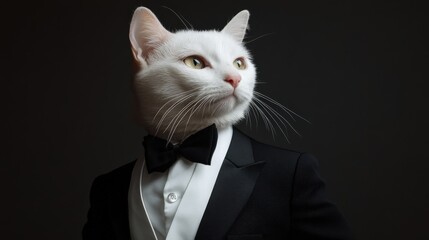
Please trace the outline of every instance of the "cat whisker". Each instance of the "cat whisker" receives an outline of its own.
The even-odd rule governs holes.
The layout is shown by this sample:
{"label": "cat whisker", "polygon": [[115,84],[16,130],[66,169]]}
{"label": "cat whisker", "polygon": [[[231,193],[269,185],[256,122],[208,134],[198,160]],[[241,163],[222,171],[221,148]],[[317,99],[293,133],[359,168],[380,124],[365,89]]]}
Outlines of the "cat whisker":
{"label": "cat whisker", "polygon": [[257,114],[259,115],[263,122],[266,129],[272,131],[271,129],[269,120],[265,114],[259,107],[256,103],[252,101],[252,102],[249,103],[254,107],[254,110],[255,108]]}
{"label": "cat whisker", "polygon": [[295,121],[296,121],[292,114],[297,117],[301,119],[310,124],[311,124],[311,122],[293,111],[279,103],[273,99],[259,92],[255,91],[254,92],[255,95],[260,97],[276,105],[282,109],[286,112],[287,112],[290,117]]}
{"label": "cat whisker", "polygon": [[[292,129],[298,136],[301,136],[297,130],[285,116],[278,111],[279,108],[286,113],[293,121],[297,121],[296,117],[303,120],[308,123],[310,122],[296,113],[289,109],[284,106],[273,99],[261,93],[254,91],[253,94],[245,94],[244,97],[247,98],[251,98],[252,100],[249,105],[249,111],[246,115],[246,120],[252,125],[252,113],[256,121],[256,124],[258,124],[258,118],[262,119],[266,129],[270,130],[275,140],[276,131],[277,127],[289,143],[289,139],[288,128]],[[268,104],[273,104],[276,108],[270,105]]]}
{"label": "cat whisker", "polygon": [[[190,98],[192,97],[194,92],[190,92],[192,93],[186,95],[170,106],[163,114],[160,120],[157,125],[156,129],[156,133],[158,133],[159,129],[162,125],[165,119],[173,109]],[[165,132],[167,128],[166,128],[164,132]]]}
{"label": "cat whisker", "polygon": [[281,123],[287,128],[286,124],[283,123],[286,122],[289,127],[298,135],[301,136],[297,130],[292,126],[290,122],[286,119],[274,109],[270,106],[263,102],[259,99],[255,98],[255,100],[260,101],[261,104],[263,105],[278,118]]}
{"label": "cat whisker", "polygon": [[267,130],[271,131],[273,137],[274,139],[275,134],[275,130],[272,124],[267,116],[260,108],[256,103],[252,101],[251,103],[255,108],[261,117]]}
{"label": "cat whisker", "polygon": [[272,32],[271,33],[267,33],[257,37],[251,40],[244,42],[244,44],[246,44],[250,43],[259,39],[276,33]]}
{"label": "cat whisker", "polygon": [[210,105],[212,100],[211,98],[207,98],[207,99],[202,106],[206,106],[208,103],[208,107],[203,107],[202,110],[201,116],[205,116],[205,113],[206,109],[210,109]]}
{"label": "cat whisker", "polygon": [[[180,110],[176,114],[170,121],[168,125],[165,128],[163,132],[164,133],[170,128],[169,139],[170,141],[170,136],[172,136],[174,132],[174,126],[175,126],[177,121],[184,111],[185,111],[194,103],[198,101],[199,99],[194,98],[189,102]],[[171,125],[171,129],[170,127]]]}
{"label": "cat whisker", "polygon": [[[193,26],[181,15],[180,15],[177,13],[172,9],[166,6],[161,6],[169,10],[175,14],[179,19],[185,27],[188,30],[192,30],[193,28]],[[192,27],[190,29],[187,24],[186,25],[185,21]]]}
{"label": "cat whisker", "polygon": [[[184,106],[176,115],[167,127],[167,130],[170,125],[172,122],[171,128],[168,139],[171,140],[177,128],[188,113],[190,111],[198,104],[198,102],[202,101],[202,99],[200,98],[196,98]],[[186,132],[187,131],[184,131],[184,135]]]}
{"label": "cat whisker", "polygon": [[[214,108],[211,114],[211,118],[212,117],[217,113],[219,109],[222,109],[225,105],[226,104],[224,101],[222,102],[215,107],[215,110]],[[212,102],[216,100],[217,99],[213,99],[213,100]]]}
{"label": "cat whisker", "polygon": [[[202,102],[204,98],[197,100],[190,108],[189,107],[190,113],[187,119],[183,132],[182,138],[183,138],[187,137],[185,135],[188,129],[188,125],[193,114],[198,105]],[[184,118],[189,111],[186,111],[182,118]],[[181,120],[177,123],[176,128],[180,124]]]}
{"label": "cat whisker", "polygon": [[[177,120],[176,118],[175,123],[173,123],[171,133],[171,138],[175,132],[177,128],[189,112],[190,112],[187,123],[186,122],[185,128],[183,132],[183,137],[182,135],[183,139],[187,133],[187,126],[192,115],[196,112],[198,107],[208,98],[206,97],[205,97],[198,99],[198,98],[193,101],[192,101],[185,106],[181,111],[183,110],[184,111],[176,115],[177,116]],[[179,118],[180,116],[180,120]]]}
{"label": "cat whisker", "polygon": [[[190,121],[190,120],[195,113],[196,112],[198,111],[201,106],[205,104],[208,100],[208,98],[206,97],[199,100],[199,101],[194,104],[196,105],[193,105],[191,109],[191,113],[190,113],[187,121],[185,125],[184,135],[185,133],[186,133],[188,125]],[[204,116],[203,114],[202,112],[202,116]],[[186,136],[182,136],[184,137]]]}
{"label": "cat whisker", "polygon": [[258,120],[258,115],[260,115],[258,111],[255,107],[253,102],[249,102],[249,118],[251,118],[250,114],[253,114],[253,116],[255,120],[255,127],[258,127],[260,124]]}
{"label": "cat whisker", "polygon": [[153,124],[156,118],[163,108],[173,101],[177,101],[177,99],[184,95],[188,94],[191,91],[195,91],[195,89],[191,89],[193,90],[190,90],[180,93],[170,96],[167,98],[171,98],[171,99],[162,105],[158,110],[154,116],[152,120],[152,122]]}
{"label": "cat whisker", "polygon": [[192,94],[188,94],[178,99],[173,99],[177,101],[171,105],[163,114],[157,125],[157,133],[159,128],[161,126],[164,121],[164,120],[175,107],[179,105],[184,101],[185,101],[190,98]]}
{"label": "cat whisker", "polygon": [[247,111],[245,113],[245,117],[244,117],[246,125],[249,125],[250,128],[252,128],[252,116],[251,118],[252,110],[252,106],[249,104]]}
{"label": "cat whisker", "polygon": [[[205,97],[204,99],[203,97],[203,102],[202,100],[191,113],[190,117],[196,112],[209,101],[212,99],[209,97]],[[201,114],[201,116],[205,116],[204,115],[205,108],[203,108],[203,110]]]}
{"label": "cat whisker", "polygon": [[254,94],[248,94],[250,93],[243,92],[243,95],[247,102],[248,100],[249,104],[248,109],[245,113],[245,115],[246,125],[248,120],[251,128],[252,128],[252,112],[255,119],[256,125],[257,128],[258,124],[257,111],[252,104],[251,99],[252,101],[253,95]]}
{"label": "cat whisker", "polygon": [[181,14],[180,15],[187,23],[187,25],[188,23],[191,28],[189,29],[193,30],[194,28],[192,24]]}
{"label": "cat whisker", "polygon": [[[259,125],[258,119],[258,115],[260,115],[258,111],[255,107],[253,102],[250,102],[249,106],[250,112],[251,114],[252,112],[255,119],[256,126],[254,127],[258,127]],[[250,114],[249,117],[251,117]]]}
{"label": "cat whisker", "polygon": [[[269,106],[264,103],[258,99],[256,98],[255,97],[255,101],[260,104],[261,107],[266,110],[266,112],[271,118],[279,129],[288,142],[289,142],[288,135],[283,131],[283,127],[280,125],[278,121],[284,126],[287,132],[287,126],[282,120],[282,119],[283,118],[285,120],[281,115],[282,118],[278,116],[279,114]],[[289,122],[286,119],[286,121],[288,124]],[[277,122],[276,117],[278,120]],[[290,123],[289,126],[291,126]],[[297,134],[299,135],[298,132]]]}
{"label": "cat whisker", "polygon": [[261,97],[263,99],[268,101],[269,102],[278,106],[283,110],[290,116],[288,117],[291,117],[293,121],[297,121],[296,120],[293,116],[288,110],[289,109],[282,107],[284,106],[280,104],[273,100],[272,100],[264,95],[260,94],[256,92],[255,93],[255,98]]}

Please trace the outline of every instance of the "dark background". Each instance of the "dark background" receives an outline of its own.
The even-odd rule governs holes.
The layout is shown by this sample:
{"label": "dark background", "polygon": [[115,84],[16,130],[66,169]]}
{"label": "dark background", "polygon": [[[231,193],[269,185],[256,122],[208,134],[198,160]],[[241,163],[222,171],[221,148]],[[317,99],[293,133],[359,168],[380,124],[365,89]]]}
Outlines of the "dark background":
{"label": "dark background", "polygon": [[2,14],[2,60],[3,106],[2,129],[6,142],[2,156],[2,208],[1,213],[2,239],[79,239],[89,205],[89,191],[92,180],[97,176],[135,159],[143,149],[140,144],[145,132],[132,121],[130,81],[132,76],[128,34],[129,23],[134,9],[141,4],[152,9],[167,29],[174,30],[184,28],[178,18],[162,5],[170,7],[188,19],[196,29],[221,29],[232,16],[242,9],[249,9],[251,13],[247,42],[266,33],[273,33],[247,44],[255,59],[260,83],[257,90],[275,99],[312,122],[297,121],[293,123],[303,137],[290,133],[290,143],[280,136],[274,137],[262,127],[239,125],[243,130],[261,141],[284,147],[313,153],[320,160],[322,173],[328,185],[329,193],[349,221],[358,239],[429,239],[428,115],[428,33],[427,8],[410,1],[271,1],[172,1],[35,1],[14,6],[3,5]]}

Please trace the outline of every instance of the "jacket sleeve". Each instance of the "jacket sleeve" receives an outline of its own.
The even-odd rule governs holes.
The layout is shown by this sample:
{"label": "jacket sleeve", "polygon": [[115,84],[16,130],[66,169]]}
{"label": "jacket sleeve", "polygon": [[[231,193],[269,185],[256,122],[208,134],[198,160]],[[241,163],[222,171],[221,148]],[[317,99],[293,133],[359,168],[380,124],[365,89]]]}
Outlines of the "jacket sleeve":
{"label": "jacket sleeve", "polygon": [[317,161],[311,154],[302,154],[298,160],[296,167],[292,192],[291,209],[291,229],[292,239],[331,240],[341,240],[352,239],[350,230],[345,220],[335,205],[326,199],[325,185],[319,174]]}
{"label": "jacket sleeve", "polygon": [[103,176],[98,176],[94,181],[91,188],[90,193],[90,208],[87,215],[87,221],[84,226],[82,232],[82,240],[106,240],[113,239],[113,229],[109,220],[108,212],[108,199],[107,184],[103,182]]}

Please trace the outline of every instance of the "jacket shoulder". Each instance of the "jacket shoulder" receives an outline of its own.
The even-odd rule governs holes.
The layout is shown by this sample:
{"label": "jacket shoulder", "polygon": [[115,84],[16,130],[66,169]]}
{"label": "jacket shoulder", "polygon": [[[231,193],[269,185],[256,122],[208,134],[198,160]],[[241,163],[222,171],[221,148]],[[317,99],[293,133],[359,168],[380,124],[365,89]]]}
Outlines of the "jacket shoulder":
{"label": "jacket shoulder", "polygon": [[108,172],[98,176],[94,181],[95,182],[108,182],[112,181],[116,182],[120,179],[130,179],[133,168],[136,162],[136,160],[133,161],[128,163]]}
{"label": "jacket shoulder", "polygon": [[[90,208],[87,215],[87,221],[84,226],[82,232],[82,238],[85,240],[89,239],[93,240],[98,239],[103,240],[116,239],[116,236],[128,236],[128,218],[127,214],[128,208],[127,204],[128,196],[127,194],[131,177],[131,174],[136,161],[133,161],[114,170],[96,177],[92,184],[90,192]],[[111,219],[117,219],[114,221]]]}
{"label": "jacket shoulder", "polygon": [[254,139],[246,134],[235,128],[235,133],[242,138],[247,138],[250,142],[252,146],[254,155],[257,160],[266,161],[275,161],[279,160],[289,162],[289,163],[296,162],[299,158],[304,153],[296,150],[284,148],[279,147],[267,144]]}

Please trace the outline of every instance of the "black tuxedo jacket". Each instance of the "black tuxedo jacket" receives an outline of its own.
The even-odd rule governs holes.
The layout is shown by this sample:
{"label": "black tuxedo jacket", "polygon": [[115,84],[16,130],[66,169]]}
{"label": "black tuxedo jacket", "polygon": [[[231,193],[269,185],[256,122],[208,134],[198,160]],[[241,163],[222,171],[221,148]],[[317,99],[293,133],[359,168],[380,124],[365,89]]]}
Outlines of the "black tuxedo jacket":
{"label": "black tuxedo jacket", "polygon": [[[195,239],[204,240],[223,240],[290,239],[333,239],[351,239],[349,228],[342,216],[335,206],[327,200],[325,193],[325,186],[318,173],[318,163],[311,155],[269,146],[255,141],[234,129],[232,141],[214,187],[212,194],[202,219]],[[90,194],[90,208],[88,214],[88,219],[83,229],[83,240],[90,240],[130,240],[130,231],[128,217],[128,192],[134,161],[111,172],[96,178],[93,183]]]}

